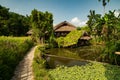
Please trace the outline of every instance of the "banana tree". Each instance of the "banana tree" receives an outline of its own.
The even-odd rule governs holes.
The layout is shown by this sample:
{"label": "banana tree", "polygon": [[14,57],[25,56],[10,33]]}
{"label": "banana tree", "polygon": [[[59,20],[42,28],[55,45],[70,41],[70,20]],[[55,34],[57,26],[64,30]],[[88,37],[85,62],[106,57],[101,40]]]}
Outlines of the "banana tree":
{"label": "banana tree", "polygon": [[101,15],[100,14],[96,14],[95,11],[96,10],[90,10],[90,14],[87,16],[89,20],[87,22],[88,28],[89,26],[91,33],[93,31],[95,23],[101,18]]}
{"label": "banana tree", "polygon": [[108,41],[111,39],[114,39],[114,35],[118,32],[117,29],[118,20],[116,16],[115,18],[114,12],[116,11],[111,12],[113,11],[109,11],[109,13],[104,15],[106,16],[103,17],[103,19],[105,22],[103,26],[103,28],[102,32],[104,36],[105,36]]}
{"label": "banana tree", "polygon": [[105,7],[110,0],[98,0],[99,2],[102,1],[102,5],[104,8],[103,12],[105,15]]}

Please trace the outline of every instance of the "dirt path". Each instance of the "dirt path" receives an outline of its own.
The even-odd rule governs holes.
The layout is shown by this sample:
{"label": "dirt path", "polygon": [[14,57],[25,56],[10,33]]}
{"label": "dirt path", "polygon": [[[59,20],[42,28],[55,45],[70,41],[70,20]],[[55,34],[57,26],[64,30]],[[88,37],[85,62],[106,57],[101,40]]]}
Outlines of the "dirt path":
{"label": "dirt path", "polygon": [[17,66],[15,71],[14,74],[13,78],[10,80],[34,80],[33,74],[32,71],[32,63],[34,56],[34,52],[36,48],[36,46],[32,48],[27,54],[22,61],[21,60],[18,66]]}

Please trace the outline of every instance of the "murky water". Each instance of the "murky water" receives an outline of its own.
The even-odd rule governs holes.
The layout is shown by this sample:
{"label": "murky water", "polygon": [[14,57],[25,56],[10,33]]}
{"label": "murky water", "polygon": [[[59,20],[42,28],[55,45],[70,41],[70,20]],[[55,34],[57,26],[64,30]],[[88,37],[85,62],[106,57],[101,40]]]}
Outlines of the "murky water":
{"label": "murky water", "polygon": [[88,61],[88,60],[97,61],[101,60],[100,59],[100,56],[101,46],[83,46],[85,47],[73,48],[58,48],[48,49],[46,52],[46,57],[47,55],[46,59],[50,68],[53,68],[60,65],[70,66],[79,65],[84,65],[89,62]]}

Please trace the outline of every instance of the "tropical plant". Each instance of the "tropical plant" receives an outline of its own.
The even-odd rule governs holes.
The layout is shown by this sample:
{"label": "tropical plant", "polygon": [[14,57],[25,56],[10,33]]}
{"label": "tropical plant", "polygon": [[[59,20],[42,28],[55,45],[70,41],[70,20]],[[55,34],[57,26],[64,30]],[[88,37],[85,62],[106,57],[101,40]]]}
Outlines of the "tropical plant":
{"label": "tropical plant", "polygon": [[102,22],[102,31],[101,31],[103,39],[105,43],[105,48],[103,50],[103,54],[101,55],[104,55],[104,59],[108,60],[108,62],[113,63],[115,63],[115,60],[117,63],[116,56],[114,53],[117,51],[118,47],[119,46],[116,46],[118,43],[119,36],[118,36],[120,32],[119,31],[120,29],[118,16],[117,18],[114,14],[115,11],[111,12],[113,11],[109,11],[109,13],[104,15],[101,20]]}
{"label": "tropical plant", "polygon": [[100,14],[96,14],[95,11],[96,10],[90,10],[90,15],[87,16],[89,20],[87,22],[88,27],[89,27],[91,32],[94,30],[94,26],[97,21],[101,18],[101,15]]}
{"label": "tropical plant", "polygon": [[100,24],[101,15],[100,14],[96,14],[95,11],[96,10],[90,10],[90,15],[88,15],[88,19],[89,19],[87,22],[87,24],[90,30],[90,33],[94,38],[97,43],[98,36],[101,36],[101,28],[102,26],[97,27],[99,29],[96,29],[96,24],[97,26],[99,21]]}
{"label": "tropical plant", "polygon": [[113,11],[109,11],[109,13],[104,15],[104,17],[102,17],[101,21],[102,19],[102,26],[101,24],[102,28],[102,31],[101,32],[103,36],[103,37],[107,38],[104,40],[110,41],[108,40],[115,39],[115,37],[114,37],[116,33],[118,33],[117,29],[118,31],[117,27],[118,21],[117,17],[115,17],[114,12],[116,11],[111,12]]}
{"label": "tropical plant", "polygon": [[[103,11],[105,15],[105,7],[110,0],[102,0],[102,5],[104,7],[104,11]],[[101,0],[97,0],[100,1],[101,1]]]}

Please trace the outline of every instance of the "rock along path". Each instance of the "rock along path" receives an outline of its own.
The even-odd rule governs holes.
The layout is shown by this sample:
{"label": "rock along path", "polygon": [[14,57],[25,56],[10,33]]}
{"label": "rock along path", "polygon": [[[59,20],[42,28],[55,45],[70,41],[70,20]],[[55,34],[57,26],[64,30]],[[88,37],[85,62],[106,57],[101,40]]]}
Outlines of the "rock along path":
{"label": "rock along path", "polygon": [[32,48],[31,49],[26,55],[22,61],[21,60],[18,66],[17,66],[15,71],[14,74],[14,75],[11,80],[34,80],[32,69],[32,63],[34,56],[34,52],[36,48],[36,46]]}

